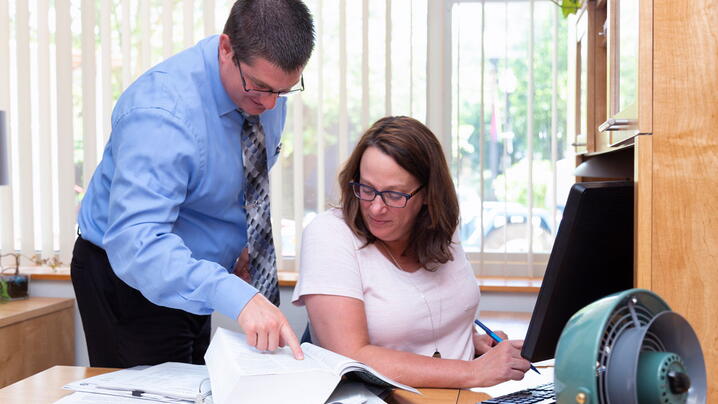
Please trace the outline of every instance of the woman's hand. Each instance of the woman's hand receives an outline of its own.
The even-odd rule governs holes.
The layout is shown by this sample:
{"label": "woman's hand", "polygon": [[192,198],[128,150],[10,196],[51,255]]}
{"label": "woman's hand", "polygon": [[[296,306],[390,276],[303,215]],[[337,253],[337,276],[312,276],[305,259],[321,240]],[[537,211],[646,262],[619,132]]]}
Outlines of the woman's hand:
{"label": "woman's hand", "polygon": [[[498,343],[492,339],[489,335],[485,334],[478,334],[475,329],[472,336],[475,351],[475,355],[478,356],[482,355],[487,352],[493,347],[497,345]],[[494,332],[503,340],[507,340],[509,336],[502,331],[498,330]]]}
{"label": "woman's hand", "polygon": [[479,387],[486,387],[495,385],[510,380],[519,380],[523,379],[525,373],[530,367],[530,362],[520,356],[520,352],[523,344],[523,340],[505,340],[493,347],[479,357],[471,361],[470,365],[473,369],[473,373],[474,379],[472,385]]}

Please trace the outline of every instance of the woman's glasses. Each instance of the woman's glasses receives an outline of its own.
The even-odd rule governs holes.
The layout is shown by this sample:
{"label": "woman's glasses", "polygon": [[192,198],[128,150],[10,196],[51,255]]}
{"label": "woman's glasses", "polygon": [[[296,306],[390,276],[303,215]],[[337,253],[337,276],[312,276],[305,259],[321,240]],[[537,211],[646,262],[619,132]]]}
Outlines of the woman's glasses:
{"label": "woman's glasses", "polygon": [[410,198],[417,194],[423,187],[422,185],[411,193],[406,193],[388,190],[386,191],[379,191],[370,186],[356,182],[350,182],[355,196],[359,199],[365,201],[373,201],[378,194],[385,204],[390,207],[400,208],[404,208],[408,202]]}

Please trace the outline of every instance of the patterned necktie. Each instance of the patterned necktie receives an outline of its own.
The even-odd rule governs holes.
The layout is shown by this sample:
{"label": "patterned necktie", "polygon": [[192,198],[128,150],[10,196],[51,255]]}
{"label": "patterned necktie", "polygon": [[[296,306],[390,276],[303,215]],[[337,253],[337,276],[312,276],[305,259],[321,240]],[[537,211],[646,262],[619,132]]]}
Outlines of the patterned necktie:
{"label": "patterned necktie", "polygon": [[247,222],[247,242],[249,261],[249,270],[253,286],[274,304],[279,307],[279,290],[276,266],[276,259],[271,226],[270,214],[269,183],[264,131],[257,115],[250,116],[240,111],[244,118],[242,137],[243,160],[245,177],[245,206]]}

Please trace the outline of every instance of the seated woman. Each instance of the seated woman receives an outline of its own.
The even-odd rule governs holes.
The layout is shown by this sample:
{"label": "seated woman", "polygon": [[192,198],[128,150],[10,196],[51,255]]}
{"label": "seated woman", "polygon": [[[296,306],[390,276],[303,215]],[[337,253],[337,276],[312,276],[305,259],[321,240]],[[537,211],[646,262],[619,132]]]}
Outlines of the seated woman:
{"label": "seated woman", "polygon": [[473,325],[479,301],[480,291],[464,252],[455,236],[459,220],[459,208],[456,194],[440,144],[431,131],[417,120],[407,117],[388,117],[379,120],[363,135],[339,176],[341,207],[318,215],[305,229],[302,240],[300,274],[293,298],[295,305],[306,305],[312,327],[313,343],[367,364],[385,375],[402,383],[419,387],[463,387],[490,386],[510,379],[520,380],[531,364],[519,356],[523,341],[505,341],[496,345],[488,336],[475,333]]}

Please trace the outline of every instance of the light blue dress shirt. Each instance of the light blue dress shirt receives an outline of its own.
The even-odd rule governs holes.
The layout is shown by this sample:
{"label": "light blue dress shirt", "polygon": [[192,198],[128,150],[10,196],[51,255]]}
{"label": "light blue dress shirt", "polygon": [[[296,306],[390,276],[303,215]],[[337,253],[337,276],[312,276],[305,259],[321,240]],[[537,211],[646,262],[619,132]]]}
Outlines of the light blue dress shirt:
{"label": "light blue dress shirt", "polygon": [[[245,246],[247,229],[244,202],[244,181],[241,141],[243,118],[220,82],[218,57],[218,36],[213,36],[151,68],[126,89],[117,102],[112,115],[112,133],[82,202],[78,220],[81,236],[106,251],[113,269],[119,278],[142,293],[151,302],[197,314],[209,314],[215,310],[235,319],[257,290],[231,273],[235,260]],[[286,100],[280,97],[274,109],[259,115],[264,128],[269,168],[276,162],[286,114]]]}

